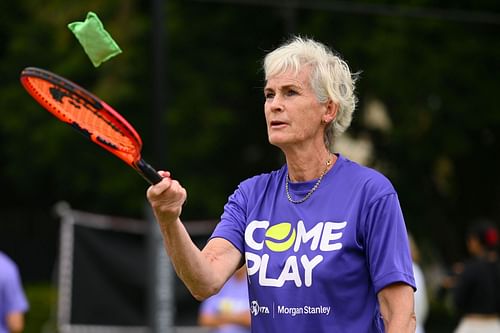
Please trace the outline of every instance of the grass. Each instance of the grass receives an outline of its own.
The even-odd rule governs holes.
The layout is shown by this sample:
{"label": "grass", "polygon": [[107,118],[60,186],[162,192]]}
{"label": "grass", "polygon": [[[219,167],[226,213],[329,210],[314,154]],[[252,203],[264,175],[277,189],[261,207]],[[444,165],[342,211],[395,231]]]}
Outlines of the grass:
{"label": "grass", "polygon": [[30,307],[30,308],[25,318],[25,328],[24,333],[53,333],[57,332],[56,325],[57,297],[57,289],[51,282],[46,283],[26,284],[25,289],[26,294]]}

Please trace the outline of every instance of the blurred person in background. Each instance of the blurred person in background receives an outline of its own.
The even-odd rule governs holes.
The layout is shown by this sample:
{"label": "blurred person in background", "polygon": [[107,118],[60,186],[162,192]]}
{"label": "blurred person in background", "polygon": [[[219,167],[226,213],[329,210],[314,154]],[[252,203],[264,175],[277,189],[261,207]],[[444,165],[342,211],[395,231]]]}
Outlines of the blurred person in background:
{"label": "blurred person in background", "polygon": [[420,253],[419,248],[416,243],[412,235],[409,235],[410,249],[413,263],[413,267],[415,282],[417,289],[415,293],[415,310],[417,326],[416,327],[416,333],[425,333],[425,323],[427,319],[428,315],[429,307],[426,283],[425,276],[421,268],[420,263]]}
{"label": "blurred person in background", "polygon": [[492,223],[488,221],[480,221],[472,224],[466,236],[466,243],[470,258],[464,262],[463,269],[456,277],[452,291],[454,305],[460,317],[460,321],[454,333],[500,333],[500,264],[497,251],[499,242],[499,236],[497,227]]}
{"label": "blurred person in background", "polygon": [[18,268],[15,262],[0,250],[0,333],[18,333],[23,331],[24,327],[24,316],[28,308],[28,303],[23,288]]}
{"label": "blurred person in background", "polygon": [[213,333],[251,333],[250,327],[251,319],[248,293],[246,267],[242,265],[226,283],[218,293],[203,301],[200,306],[198,321],[199,326],[213,328]]}

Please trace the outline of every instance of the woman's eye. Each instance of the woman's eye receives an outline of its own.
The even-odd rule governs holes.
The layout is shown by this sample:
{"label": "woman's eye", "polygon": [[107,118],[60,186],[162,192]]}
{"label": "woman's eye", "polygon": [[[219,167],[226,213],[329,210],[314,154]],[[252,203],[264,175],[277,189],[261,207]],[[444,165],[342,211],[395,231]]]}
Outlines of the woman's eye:
{"label": "woman's eye", "polygon": [[297,92],[294,90],[288,90],[286,93],[287,96],[292,96],[297,95]]}
{"label": "woman's eye", "polygon": [[272,93],[265,93],[264,96],[265,94],[265,99],[270,99],[274,97],[274,94]]}

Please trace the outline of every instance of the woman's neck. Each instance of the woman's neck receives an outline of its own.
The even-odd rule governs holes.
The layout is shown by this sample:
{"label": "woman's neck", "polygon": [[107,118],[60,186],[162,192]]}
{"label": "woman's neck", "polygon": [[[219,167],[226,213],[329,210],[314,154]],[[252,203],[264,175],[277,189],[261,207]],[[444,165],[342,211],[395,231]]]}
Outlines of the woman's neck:
{"label": "woman's neck", "polygon": [[337,156],[331,153],[326,149],[307,154],[301,153],[290,153],[286,154],[286,160],[288,168],[288,176],[291,182],[301,182],[308,181],[319,178],[329,170],[335,163],[337,159]]}

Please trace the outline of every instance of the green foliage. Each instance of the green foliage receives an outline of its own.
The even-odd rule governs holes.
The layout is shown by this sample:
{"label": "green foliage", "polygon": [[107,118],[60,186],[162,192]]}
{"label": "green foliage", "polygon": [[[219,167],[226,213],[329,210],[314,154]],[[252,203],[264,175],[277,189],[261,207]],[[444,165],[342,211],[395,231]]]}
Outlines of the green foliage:
{"label": "green foliage", "polygon": [[[283,162],[280,152],[268,144],[263,115],[261,60],[265,52],[276,46],[292,32],[310,36],[329,44],[342,54],[354,71],[362,71],[358,86],[359,106],[350,133],[355,136],[368,131],[375,146],[375,165],[381,165],[398,190],[408,226],[418,241],[430,247],[448,263],[465,255],[462,236],[468,220],[480,215],[500,220],[500,154],[500,113],[496,110],[498,83],[496,69],[500,53],[499,24],[454,21],[441,19],[302,8],[290,13],[277,7],[241,5],[191,1],[167,1],[165,11],[166,76],[165,105],[158,124],[154,123],[152,96],[153,87],[152,44],[153,38],[150,3],[130,0],[90,1],[1,1],[0,13],[0,185],[9,198],[0,204],[9,217],[23,210],[22,220],[2,222],[32,225],[46,223],[53,205],[62,199],[77,208],[105,213],[142,217],[147,184],[118,159],[96,148],[65,125],[57,122],[28,96],[19,83],[19,73],[25,66],[38,66],[68,77],[100,96],[132,122],[143,137],[145,160],[164,160],[157,168],[171,170],[187,189],[189,197],[183,219],[218,218],[227,197],[242,179],[277,168]],[[84,18],[88,11],[95,11],[124,52],[95,69],[65,24]],[[366,129],[362,121],[367,103],[374,98],[386,105],[394,127],[388,134]],[[440,9],[499,12],[498,1],[440,1]],[[162,127],[162,157],[154,156],[153,126]],[[430,8],[438,5],[430,0],[416,0],[404,5]],[[373,0],[359,3],[398,6],[398,2]],[[0,238],[3,230],[11,230],[0,223]]]}
{"label": "green foliage", "polygon": [[57,289],[52,285],[40,283],[26,285],[25,291],[30,306],[30,308],[25,317],[25,333],[56,332],[56,325],[55,321],[56,317],[57,301]]}

